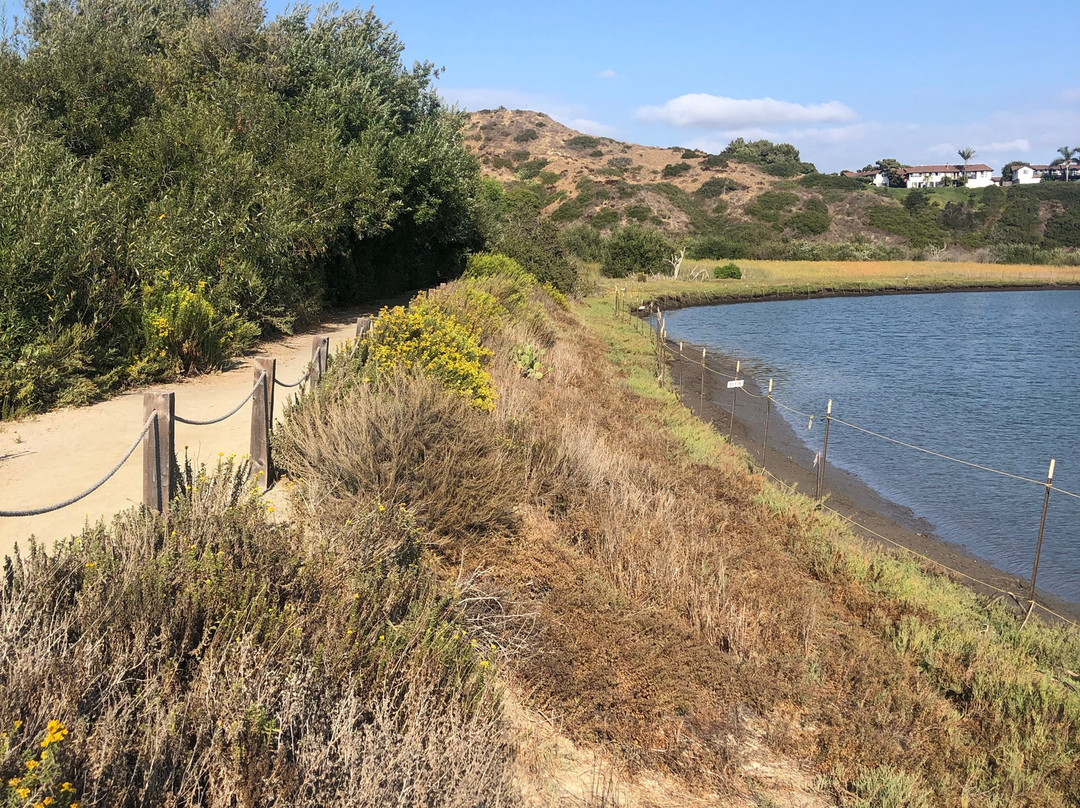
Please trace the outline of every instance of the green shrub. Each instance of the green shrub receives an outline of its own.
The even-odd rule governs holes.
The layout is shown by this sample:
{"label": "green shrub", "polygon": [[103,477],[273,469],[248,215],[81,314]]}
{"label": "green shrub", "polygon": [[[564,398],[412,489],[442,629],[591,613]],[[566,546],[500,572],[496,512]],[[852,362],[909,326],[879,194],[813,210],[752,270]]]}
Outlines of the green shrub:
{"label": "green shrub", "polygon": [[692,168],[688,163],[682,162],[665,166],[661,173],[663,178],[670,178],[678,176],[688,171]]}
{"label": "green shrub", "polygon": [[652,274],[671,270],[667,260],[673,251],[673,246],[669,239],[658,230],[635,223],[618,229],[606,240],[601,268],[605,275],[612,277],[623,277],[638,272]]}
{"label": "green shrub", "polygon": [[727,159],[719,155],[706,155],[701,164],[703,168],[710,169],[718,169],[727,168],[729,164]]}
{"label": "green shrub", "polygon": [[746,186],[733,179],[726,177],[714,177],[705,181],[695,192],[699,197],[710,199],[732,191],[745,190]]}
{"label": "green shrub", "polygon": [[545,158],[536,158],[520,164],[515,171],[515,177],[520,180],[530,180],[536,178],[549,163],[549,160]]}
{"label": "green shrub", "polygon": [[[296,321],[311,320],[322,306],[382,296],[428,283],[490,235],[491,209],[480,189],[479,163],[461,141],[463,121],[433,94],[434,69],[424,64],[403,66],[398,37],[370,11],[288,12],[278,20],[204,3],[179,3],[166,13],[148,5],[128,4],[119,12],[60,3],[43,9],[19,47],[7,36],[0,47],[0,413],[24,412],[94,397],[131,381],[216,364],[249,342],[254,330],[288,332]],[[173,281],[196,296],[205,282],[205,300],[168,301]],[[168,320],[169,340],[184,331],[182,342],[167,344],[153,321]],[[37,360],[49,352],[49,367]]]}
{"label": "green shrub", "polygon": [[604,156],[604,151],[597,149],[590,152],[589,156],[593,158],[598,158]]}
{"label": "green shrub", "polygon": [[601,142],[599,138],[586,135],[579,135],[569,139],[566,143],[566,147],[583,150],[592,150],[597,148]]}
{"label": "green shrub", "polygon": [[199,282],[194,288],[170,281],[167,273],[156,286],[147,286],[143,292],[143,319],[145,351],[128,370],[133,380],[143,382],[174,373],[220,369],[233,356],[250,347],[259,335],[258,326],[243,321],[235,314],[222,313],[216,309],[207,297],[205,282]]}
{"label": "green shrub", "polygon": [[562,223],[576,221],[581,218],[585,208],[585,204],[579,196],[566,201],[552,212],[551,220]]}
{"label": "green shrub", "polygon": [[625,209],[626,216],[639,222],[647,221],[652,214],[652,210],[646,205],[628,205]]}
{"label": "green shrub", "polygon": [[559,173],[548,171],[541,171],[536,177],[537,181],[546,186],[551,186],[557,184],[561,177]]}
{"label": "green shrub", "polygon": [[519,150],[511,153],[511,159],[516,163],[522,163],[530,158],[530,152],[527,150]]}
{"label": "green shrub", "polygon": [[512,169],[516,162],[508,158],[500,156],[494,156],[491,161],[492,166],[497,169]]}
{"label": "green shrub", "polygon": [[715,267],[713,273],[714,277],[720,279],[741,279],[742,275],[741,269],[735,263],[729,263],[724,265]]}
{"label": "green shrub", "polygon": [[607,229],[616,225],[620,222],[622,217],[618,211],[612,208],[604,207],[597,211],[590,220],[590,225],[595,228],[600,229]]}
{"label": "green shrub", "polygon": [[603,256],[603,237],[597,229],[586,224],[582,223],[563,228],[560,235],[563,244],[569,253],[582,261],[599,263]]}
{"label": "green shrub", "polygon": [[536,211],[520,211],[511,215],[503,228],[497,241],[498,251],[516,260],[521,266],[541,283],[549,283],[564,293],[573,293],[577,282],[577,272],[560,238],[558,226],[547,218],[543,218]]}
{"label": "green shrub", "polygon": [[798,235],[819,235],[828,231],[831,224],[831,219],[827,205],[822,199],[815,197],[805,201],[802,210],[789,217],[784,223],[786,227],[790,229]]}
{"label": "green shrub", "polygon": [[498,253],[485,252],[470,255],[467,260],[464,276],[470,278],[479,278],[495,276],[504,276],[530,283],[535,283],[536,279],[522,267],[520,263],[508,256]]}
{"label": "green shrub", "polygon": [[527,128],[513,137],[514,141],[519,143],[537,140],[539,136],[535,129],[531,128]]}
{"label": "green shrub", "polygon": [[1044,238],[1047,244],[1066,247],[1080,247],[1080,204],[1075,204],[1069,208],[1056,213],[1050,217],[1045,226]]}
{"label": "green shrub", "polygon": [[855,177],[849,177],[838,174],[824,174],[813,172],[807,174],[799,179],[798,183],[804,187],[826,190],[857,191],[866,189],[866,183]]}

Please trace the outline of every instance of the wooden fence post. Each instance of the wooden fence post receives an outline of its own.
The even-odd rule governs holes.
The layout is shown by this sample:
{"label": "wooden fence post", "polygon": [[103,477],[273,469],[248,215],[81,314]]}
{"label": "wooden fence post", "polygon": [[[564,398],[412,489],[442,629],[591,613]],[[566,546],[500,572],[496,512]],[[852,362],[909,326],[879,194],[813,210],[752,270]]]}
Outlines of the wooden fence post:
{"label": "wooden fence post", "polygon": [[1051,458],[1047,479],[1044,499],[1031,581],[1031,590],[1028,608],[1023,625],[1026,626],[1035,606],[1036,600],[1036,587],[1039,564],[1050,495],[1052,488],[1056,460]]}
{"label": "wooden fence post", "polygon": [[258,385],[253,397],[250,440],[251,474],[264,491],[270,486],[272,470],[270,451],[270,433],[273,415],[274,395],[274,382],[276,370],[276,360],[268,358],[255,358],[254,380]]}
{"label": "wooden fence post", "polygon": [[825,423],[825,431],[823,447],[820,459],[820,466],[818,471],[816,499],[821,499],[824,491],[824,482],[827,459],[828,441],[831,418],[832,400],[828,400]]}
{"label": "wooden fence post", "polygon": [[768,392],[766,398],[766,411],[764,425],[764,429],[761,458],[763,471],[766,467],[767,443],[768,433],[771,411],[771,401],[773,389],[773,380],[771,377],[769,380]]}
{"label": "wooden fence post", "polygon": [[152,416],[156,416],[148,431],[143,444],[143,505],[164,515],[168,511],[174,484],[173,478],[175,393],[145,392],[143,398],[144,422]]}
{"label": "wooden fence post", "polygon": [[706,358],[706,349],[703,347],[701,358],[701,375],[700,386],[699,409],[699,416],[703,421],[705,417],[704,403],[705,381],[705,372],[706,366],[705,362]]}
{"label": "wooden fence post", "polygon": [[357,319],[356,326],[356,332],[355,334],[356,338],[361,338],[372,329],[373,323],[372,318],[368,317],[361,317]]}
{"label": "wooden fence post", "polygon": [[317,385],[326,369],[329,347],[329,337],[321,336],[317,336],[313,338],[312,347],[312,366],[310,378],[310,387]]}

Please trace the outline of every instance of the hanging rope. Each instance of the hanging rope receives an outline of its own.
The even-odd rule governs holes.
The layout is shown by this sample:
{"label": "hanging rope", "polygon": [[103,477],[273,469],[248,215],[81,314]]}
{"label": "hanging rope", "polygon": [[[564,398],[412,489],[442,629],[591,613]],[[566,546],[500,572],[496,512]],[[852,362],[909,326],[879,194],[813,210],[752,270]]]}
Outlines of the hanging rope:
{"label": "hanging rope", "polygon": [[253,387],[240,403],[232,410],[226,414],[216,418],[208,420],[202,420],[188,419],[178,415],[174,415],[174,419],[180,423],[197,426],[206,426],[216,424],[224,421],[236,414],[253,396],[258,389],[263,384],[267,374],[263,371]]}
{"label": "hanging rope", "polygon": [[140,434],[123,456],[109,472],[91,486],[82,492],[59,503],[53,505],[30,509],[14,511],[0,510],[0,517],[26,517],[46,514],[64,508],[77,502],[94,492],[115,475],[143,441],[158,415],[154,413],[147,420]]}

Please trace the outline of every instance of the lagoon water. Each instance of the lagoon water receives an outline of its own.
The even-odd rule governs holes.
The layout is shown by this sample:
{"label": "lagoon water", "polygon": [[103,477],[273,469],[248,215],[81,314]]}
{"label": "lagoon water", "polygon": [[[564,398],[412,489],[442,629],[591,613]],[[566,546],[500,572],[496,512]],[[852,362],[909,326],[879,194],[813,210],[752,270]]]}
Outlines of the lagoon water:
{"label": "lagoon water", "polygon": [[[694,343],[742,360],[744,372],[764,388],[772,376],[777,400],[800,410],[822,414],[830,397],[835,417],[902,441],[1044,483],[1051,458],[1057,458],[1054,486],[1080,494],[1080,290],[902,295],[740,304],[683,309],[666,314],[668,338]],[[855,474],[890,499],[929,521],[938,535],[1025,579],[1030,576],[1045,487],[953,463],[872,437],[834,423],[829,438],[828,461]],[[1080,602],[1080,500],[1054,491],[1051,496],[1039,576],[1039,588]],[[806,420],[776,408],[815,453],[821,448],[823,425],[818,418],[810,430]]]}

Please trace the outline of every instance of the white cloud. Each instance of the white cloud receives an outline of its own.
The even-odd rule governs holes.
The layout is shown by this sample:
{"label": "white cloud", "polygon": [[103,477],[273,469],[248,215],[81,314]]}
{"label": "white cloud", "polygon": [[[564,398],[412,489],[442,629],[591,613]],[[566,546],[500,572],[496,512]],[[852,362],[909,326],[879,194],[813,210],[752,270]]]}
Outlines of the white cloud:
{"label": "white cloud", "polygon": [[557,116],[551,115],[569,127],[588,134],[611,137],[618,132],[616,127],[607,125],[596,121],[585,118],[573,118],[562,120]]}
{"label": "white cloud", "polygon": [[1080,101],[1080,87],[1072,88],[1062,91],[1060,95],[1061,99],[1065,101]]}
{"label": "white cloud", "polygon": [[640,120],[681,126],[730,130],[771,125],[843,122],[855,120],[857,116],[852,109],[837,101],[811,105],[805,105],[768,98],[756,99],[737,99],[699,93],[684,95],[670,100],[662,106],[645,106],[637,109],[636,116]]}
{"label": "white cloud", "polygon": [[975,150],[978,152],[997,153],[1002,152],[1015,152],[1026,153],[1031,151],[1031,142],[1026,138],[1017,138],[1010,141],[997,141],[975,146]]}
{"label": "white cloud", "polygon": [[617,74],[615,70],[609,68],[601,71],[596,74],[596,77],[602,79],[608,79],[608,80],[617,78]]}

